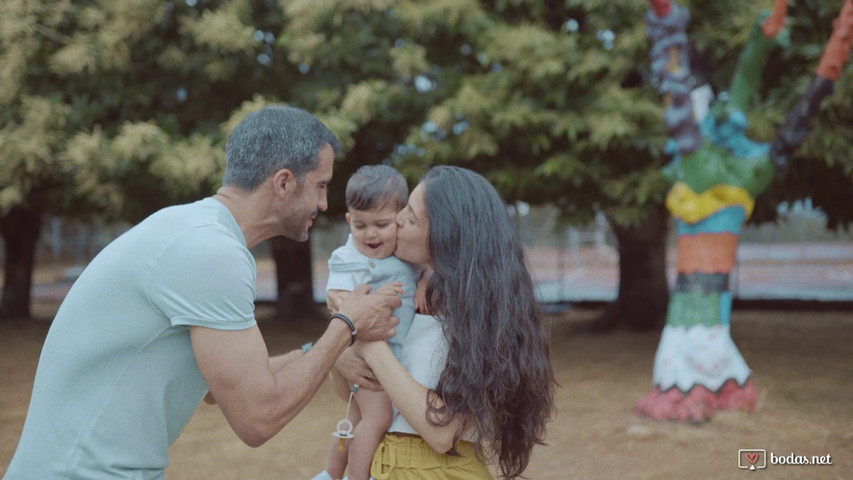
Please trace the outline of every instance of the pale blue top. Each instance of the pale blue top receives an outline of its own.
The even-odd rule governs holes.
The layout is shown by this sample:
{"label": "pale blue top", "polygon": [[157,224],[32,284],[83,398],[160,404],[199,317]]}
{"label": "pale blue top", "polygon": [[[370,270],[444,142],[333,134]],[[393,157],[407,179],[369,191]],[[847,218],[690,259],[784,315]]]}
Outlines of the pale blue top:
{"label": "pale blue top", "polygon": [[[401,357],[398,357],[402,366],[406,369],[413,379],[428,389],[434,390],[438,384],[441,375],[446,367],[449,350],[449,345],[441,321],[432,315],[415,314],[411,327],[405,340],[405,348]],[[411,434],[419,434],[395,407],[393,411],[392,423],[386,431]],[[479,435],[473,427],[463,433],[461,438],[466,441],[473,442],[477,441]]]}
{"label": "pale blue top", "polygon": [[235,219],[223,205],[210,198],[191,204],[167,208],[157,212],[110,244],[92,261],[72,287],[58,311],[45,340],[34,383],[33,394],[18,448],[4,478],[8,480],[27,479],[161,479],[168,462],[168,449],[193,415],[207,389],[194,357],[189,332],[190,325],[226,330],[246,329],[255,325],[254,310],[256,266]]}

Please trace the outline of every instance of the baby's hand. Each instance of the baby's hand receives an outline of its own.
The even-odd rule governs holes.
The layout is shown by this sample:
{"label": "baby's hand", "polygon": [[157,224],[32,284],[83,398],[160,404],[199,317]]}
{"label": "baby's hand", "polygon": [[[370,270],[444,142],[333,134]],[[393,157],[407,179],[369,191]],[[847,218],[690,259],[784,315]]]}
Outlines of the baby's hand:
{"label": "baby's hand", "polygon": [[389,295],[405,295],[402,282],[392,282],[377,288],[371,292],[372,294]]}

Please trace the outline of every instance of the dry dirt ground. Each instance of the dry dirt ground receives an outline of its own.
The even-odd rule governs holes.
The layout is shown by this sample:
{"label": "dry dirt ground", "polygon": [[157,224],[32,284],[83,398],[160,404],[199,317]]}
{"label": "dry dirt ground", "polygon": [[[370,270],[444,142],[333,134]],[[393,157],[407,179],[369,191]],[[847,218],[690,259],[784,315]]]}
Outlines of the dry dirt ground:
{"label": "dry dirt ground", "polygon": [[[577,326],[597,312],[574,309],[553,319],[553,361],[561,387],[557,393],[557,413],[548,430],[548,446],[537,447],[526,474],[529,479],[794,479],[853,479],[853,315],[849,312],[807,312],[735,311],[732,318],[734,339],[753,371],[759,396],[757,412],[721,412],[701,426],[644,420],[632,414],[632,405],[650,389],[652,362],[660,335],[622,332],[598,336],[581,333]],[[255,450],[244,445],[233,435],[216,406],[202,405],[186,429],[170,449],[171,465],[166,471],[166,479],[308,479],[321,469],[332,429],[346,408],[325,385],[306,409],[275,438]],[[56,305],[36,304],[34,310],[40,321],[0,323],[0,474],[5,472],[16,445],[25,416],[40,347]],[[306,323],[294,327],[263,318],[271,313],[260,307],[258,317],[271,353],[283,352],[316,337],[323,325]],[[831,456],[832,465],[767,465],[766,469],[753,471],[738,469],[738,449],[765,449],[768,455]]]}

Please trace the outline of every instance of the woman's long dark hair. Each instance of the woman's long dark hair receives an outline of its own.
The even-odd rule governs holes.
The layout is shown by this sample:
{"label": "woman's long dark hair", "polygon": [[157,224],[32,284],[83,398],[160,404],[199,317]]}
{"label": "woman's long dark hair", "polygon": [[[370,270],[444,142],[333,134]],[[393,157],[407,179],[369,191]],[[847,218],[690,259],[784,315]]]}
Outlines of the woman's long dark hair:
{"label": "woman's long dark hair", "polygon": [[487,458],[497,458],[503,476],[510,479],[519,477],[527,467],[534,445],[544,443],[545,425],[552,415],[555,380],[550,358],[549,332],[534,294],[533,283],[525,265],[522,245],[511,223],[504,203],[492,185],[480,175],[459,167],[442,166],[431,169],[424,178],[424,196],[429,224],[429,245],[434,271],[427,288],[428,306],[442,322],[449,349],[446,366],[433,393],[429,397],[428,419],[435,425],[448,424],[456,414],[465,419],[466,427],[474,427],[479,434],[478,453]]}

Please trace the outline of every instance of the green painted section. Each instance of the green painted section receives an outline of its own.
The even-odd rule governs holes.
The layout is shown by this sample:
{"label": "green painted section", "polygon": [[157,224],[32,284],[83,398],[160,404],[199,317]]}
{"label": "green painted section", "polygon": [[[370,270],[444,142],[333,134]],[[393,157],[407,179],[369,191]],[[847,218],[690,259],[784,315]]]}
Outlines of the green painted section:
{"label": "green painted section", "polygon": [[734,110],[747,111],[749,99],[757,90],[767,58],[771,50],[777,46],[790,46],[790,33],[788,27],[771,39],[766,38],[761,29],[762,24],[770,12],[766,10],[755,22],[750,32],[748,42],[739,59],[738,67],[731,84],[728,103],[729,108]]}
{"label": "green painted section", "polygon": [[720,184],[740,187],[745,189],[754,198],[768,186],[774,176],[774,170],[767,154],[752,158],[740,158],[729,152],[726,148],[715,145],[706,140],[700,148],[665,167],[662,172],[668,181],[672,184],[681,181],[688,185],[695,193],[699,194],[716,185]]}
{"label": "green painted section", "polygon": [[688,328],[696,325],[715,326],[721,324],[720,305],[721,296],[719,293],[705,294],[698,290],[690,292],[679,292],[671,293],[667,316],[667,326],[681,326]]}

